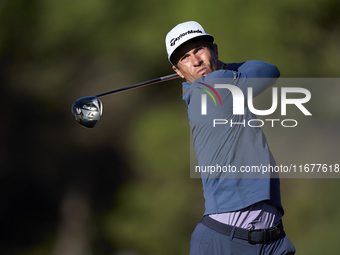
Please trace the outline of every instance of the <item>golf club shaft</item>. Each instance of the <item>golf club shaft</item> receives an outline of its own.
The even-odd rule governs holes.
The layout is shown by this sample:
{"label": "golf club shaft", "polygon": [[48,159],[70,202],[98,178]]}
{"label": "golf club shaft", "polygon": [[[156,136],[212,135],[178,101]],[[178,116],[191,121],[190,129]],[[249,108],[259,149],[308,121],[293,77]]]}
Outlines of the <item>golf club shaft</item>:
{"label": "golf club shaft", "polygon": [[169,75],[161,77],[147,81],[132,85],[114,90],[102,93],[95,96],[96,97],[100,97],[116,93],[133,89],[137,88],[154,84],[167,81],[174,79],[176,79],[180,77],[178,74],[172,74],[170,75]]}

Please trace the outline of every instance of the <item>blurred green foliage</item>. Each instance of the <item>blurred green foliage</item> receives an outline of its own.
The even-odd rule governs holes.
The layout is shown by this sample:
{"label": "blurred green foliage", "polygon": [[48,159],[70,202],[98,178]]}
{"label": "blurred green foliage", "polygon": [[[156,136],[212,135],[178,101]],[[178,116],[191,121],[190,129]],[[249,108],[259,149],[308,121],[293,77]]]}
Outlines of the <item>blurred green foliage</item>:
{"label": "blurred green foliage", "polygon": [[[78,125],[71,116],[70,107],[77,98],[118,88],[172,73],[171,67],[167,60],[164,42],[166,33],[178,23],[196,19],[214,38],[219,47],[219,58],[226,62],[239,62],[256,58],[279,66],[282,77],[339,77],[340,35],[339,1],[333,0],[297,1],[241,0],[203,2],[199,0],[174,1],[138,0],[125,1],[107,0],[66,1],[22,0],[9,1],[3,0],[0,4],[0,90],[2,115],[0,153],[1,221],[0,254],[31,255],[50,254],[77,255],[188,254],[190,235],[202,215],[204,204],[200,180],[189,178],[190,130],[186,113],[186,105],[181,99],[181,84],[179,80],[103,98],[104,116],[95,129],[89,130]],[[286,213],[284,217],[285,227],[299,254],[336,254],[340,247],[337,237],[339,202],[339,179],[282,179],[282,198]],[[266,129],[269,143],[278,163],[293,161],[304,163],[317,163],[313,159],[337,160],[338,121],[336,108],[338,108],[337,90],[325,91],[313,96],[322,98],[311,103],[315,122],[306,122],[299,130]],[[325,115],[324,105],[333,110]]]}

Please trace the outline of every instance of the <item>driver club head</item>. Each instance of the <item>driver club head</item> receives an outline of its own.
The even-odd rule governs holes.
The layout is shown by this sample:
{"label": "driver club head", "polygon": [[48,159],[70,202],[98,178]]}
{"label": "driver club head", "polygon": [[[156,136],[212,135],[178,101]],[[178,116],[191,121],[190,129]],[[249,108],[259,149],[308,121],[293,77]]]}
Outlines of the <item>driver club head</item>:
{"label": "driver club head", "polygon": [[100,119],[102,115],[103,107],[101,100],[97,97],[93,96],[92,96],[80,98],[79,99],[75,101],[71,108],[72,113],[76,121],[80,123],[82,125],[88,128],[92,128],[96,126]]}

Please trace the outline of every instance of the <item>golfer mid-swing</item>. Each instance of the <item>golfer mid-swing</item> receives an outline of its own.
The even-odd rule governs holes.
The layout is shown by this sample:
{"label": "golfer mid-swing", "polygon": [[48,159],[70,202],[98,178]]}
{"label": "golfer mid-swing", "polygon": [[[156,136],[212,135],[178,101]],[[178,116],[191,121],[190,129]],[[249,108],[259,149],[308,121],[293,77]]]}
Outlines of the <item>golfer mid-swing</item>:
{"label": "golfer mid-swing", "polygon": [[[264,134],[261,128],[247,125],[248,121],[257,118],[249,111],[245,97],[244,114],[233,114],[233,100],[237,100],[229,89],[214,86],[218,83],[236,86],[246,97],[248,87],[252,88],[253,96],[256,96],[275,83],[280,74],[276,66],[261,61],[253,60],[240,63],[224,63],[218,59],[218,50],[213,37],[205,32],[202,26],[196,22],[191,21],[177,25],[166,35],[166,47],[169,60],[173,66],[173,70],[186,80],[183,84],[183,98],[188,106],[189,121],[193,137],[194,145],[199,166],[231,166],[238,171],[233,173],[227,172],[201,173],[205,200],[205,211],[202,220],[196,227],[192,235],[190,245],[190,255],[265,254],[295,254],[295,248],[283,230],[282,217],[284,213],[280,197],[280,182],[278,176],[269,173],[260,177],[239,171],[244,166],[276,166],[275,162]],[[207,94],[206,90],[217,94],[221,102],[215,103],[212,98],[201,96]],[[212,125],[215,119],[227,120],[235,125]],[[206,112],[202,113],[202,98],[205,98]]]}

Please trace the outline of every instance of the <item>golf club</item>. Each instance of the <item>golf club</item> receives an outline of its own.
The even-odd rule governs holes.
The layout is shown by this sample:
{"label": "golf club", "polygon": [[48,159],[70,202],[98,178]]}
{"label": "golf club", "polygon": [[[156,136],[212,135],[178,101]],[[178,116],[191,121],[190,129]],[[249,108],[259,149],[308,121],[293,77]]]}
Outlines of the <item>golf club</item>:
{"label": "golf club", "polygon": [[76,121],[87,128],[91,128],[95,127],[98,123],[102,115],[103,109],[103,105],[99,97],[117,93],[141,87],[163,82],[179,78],[180,77],[177,73],[161,77],[147,81],[125,87],[110,91],[106,92],[93,96],[84,97],[80,98],[74,102],[71,108],[71,111]]}

